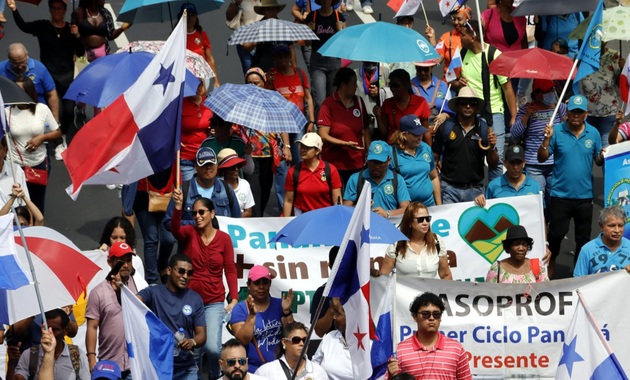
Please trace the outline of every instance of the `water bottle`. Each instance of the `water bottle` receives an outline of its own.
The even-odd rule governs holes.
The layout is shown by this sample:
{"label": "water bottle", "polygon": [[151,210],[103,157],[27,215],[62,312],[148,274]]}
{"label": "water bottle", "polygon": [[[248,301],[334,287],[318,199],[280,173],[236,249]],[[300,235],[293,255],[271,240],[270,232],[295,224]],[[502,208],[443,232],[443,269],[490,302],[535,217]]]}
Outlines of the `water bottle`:
{"label": "water bottle", "polygon": [[174,350],[174,356],[179,356],[181,349],[178,344],[185,339],[185,335],[184,330],[181,326],[178,331],[175,333],[174,337],[176,341],[176,342]]}
{"label": "water bottle", "polygon": [[229,323],[231,319],[231,311],[226,311],[222,320],[222,323],[225,324]]}

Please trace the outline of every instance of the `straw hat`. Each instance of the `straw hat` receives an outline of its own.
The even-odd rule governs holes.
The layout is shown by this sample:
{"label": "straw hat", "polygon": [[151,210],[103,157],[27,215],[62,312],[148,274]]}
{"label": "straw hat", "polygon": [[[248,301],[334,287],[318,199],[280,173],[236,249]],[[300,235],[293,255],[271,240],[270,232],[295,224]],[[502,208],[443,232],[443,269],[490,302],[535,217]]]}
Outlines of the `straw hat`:
{"label": "straw hat", "polygon": [[463,99],[468,98],[477,99],[479,102],[477,109],[477,112],[481,111],[485,105],[485,101],[481,98],[477,96],[475,90],[470,87],[466,86],[461,88],[459,92],[457,97],[450,99],[448,103],[448,107],[454,112],[456,112],[458,103],[458,99]]}

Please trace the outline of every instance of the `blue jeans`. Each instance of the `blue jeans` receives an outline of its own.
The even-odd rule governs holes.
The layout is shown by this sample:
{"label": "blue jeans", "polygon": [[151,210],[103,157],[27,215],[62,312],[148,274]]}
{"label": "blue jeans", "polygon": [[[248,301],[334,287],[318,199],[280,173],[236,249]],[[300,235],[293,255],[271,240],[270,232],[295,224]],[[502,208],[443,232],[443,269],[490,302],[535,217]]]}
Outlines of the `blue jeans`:
{"label": "blue jeans", "polygon": [[526,164],[524,170],[527,175],[538,183],[543,194],[543,199],[545,203],[545,209],[548,204],[550,197],[551,185],[551,181],[553,169],[553,165],[542,165]]}
{"label": "blue jeans", "polygon": [[441,179],[442,204],[448,204],[472,201],[479,195],[484,193],[484,189],[483,184],[475,187],[463,188],[456,187],[448,183]]}
{"label": "blue jeans", "polygon": [[274,188],[276,193],[278,204],[278,215],[282,214],[283,210],[283,206],[285,191],[285,182],[288,170],[288,166],[286,161],[282,161],[278,167],[276,168],[276,172],[274,178]]}
{"label": "blue jeans", "polygon": [[198,374],[197,376],[198,370],[196,365],[185,369],[179,370],[178,372],[174,372],[173,375],[172,380],[197,380],[198,378]]}
{"label": "blue jeans", "polygon": [[134,205],[134,211],[143,236],[144,244],[144,254],[145,280],[150,284],[161,284],[159,272],[167,267],[168,260],[175,244],[175,239],[169,230],[167,230],[163,223],[165,213],[161,212],[149,212],[147,208],[148,206],[148,196],[146,192],[138,191]]}
{"label": "blue jeans", "polygon": [[333,91],[333,83],[334,77],[341,66],[341,61],[339,58],[329,57],[323,57],[320,53],[313,51],[311,55],[310,70],[311,88],[316,118],[319,108],[327,96],[331,95]]}
{"label": "blue jeans", "polygon": [[193,177],[195,173],[194,162],[191,160],[182,160],[184,159],[180,160],[180,169],[182,177],[182,182],[190,181]]}
{"label": "blue jeans", "polygon": [[606,148],[609,144],[608,140],[608,136],[616,120],[615,115],[612,115],[603,117],[591,116],[587,116],[586,122],[590,124],[598,130],[601,136],[601,140],[602,148]]}
{"label": "blue jeans", "polygon": [[249,52],[244,49],[242,45],[236,45],[236,47],[237,53],[241,62],[242,69],[243,71],[243,75],[251,68],[252,64],[253,56],[252,52]]}
{"label": "blue jeans", "polygon": [[[224,309],[224,302],[217,302],[215,303],[205,304],[204,309],[207,331],[207,338],[204,349],[210,369],[208,370],[209,379],[215,379],[219,377],[221,373],[221,370],[218,361],[221,355],[223,323],[222,322],[225,314]],[[199,355],[198,360],[198,366],[201,370],[199,372],[199,380],[202,380],[202,373],[204,372],[203,363],[203,355]]]}
{"label": "blue jeans", "polygon": [[498,151],[499,159],[499,164],[494,168],[488,168],[488,182],[489,182],[503,174],[503,167],[502,163],[504,151],[505,141],[505,131],[506,129],[505,124],[504,115],[500,113],[493,113],[493,131],[497,138],[497,142],[496,146]]}

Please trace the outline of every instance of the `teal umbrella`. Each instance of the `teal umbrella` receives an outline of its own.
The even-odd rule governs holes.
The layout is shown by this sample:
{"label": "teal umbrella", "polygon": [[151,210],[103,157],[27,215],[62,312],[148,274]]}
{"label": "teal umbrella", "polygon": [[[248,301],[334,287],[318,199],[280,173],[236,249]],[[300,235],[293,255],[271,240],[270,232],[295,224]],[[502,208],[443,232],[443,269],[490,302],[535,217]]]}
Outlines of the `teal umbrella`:
{"label": "teal umbrella", "polygon": [[375,22],[361,25],[352,26],[335,33],[318,51],[321,55],[332,57],[342,58],[355,61],[365,61],[389,63],[402,62],[422,62],[436,59],[440,57],[436,51],[424,37],[414,30],[401,26],[384,22]]}

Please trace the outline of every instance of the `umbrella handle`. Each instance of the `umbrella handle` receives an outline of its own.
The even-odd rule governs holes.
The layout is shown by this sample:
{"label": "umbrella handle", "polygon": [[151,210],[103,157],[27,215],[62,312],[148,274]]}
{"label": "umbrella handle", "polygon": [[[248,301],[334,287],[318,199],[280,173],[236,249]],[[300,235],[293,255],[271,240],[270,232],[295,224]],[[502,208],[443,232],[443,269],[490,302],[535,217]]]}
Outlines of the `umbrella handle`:
{"label": "umbrella handle", "polygon": [[[482,139],[478,140],[478,144],[481,149],[485,151],[486,151],[492,148],[491,147],[490,145],[486,146],[484,146],[482,140],[480,140]],[[492,133],[492,127],[488,128],[488,133]]]}

